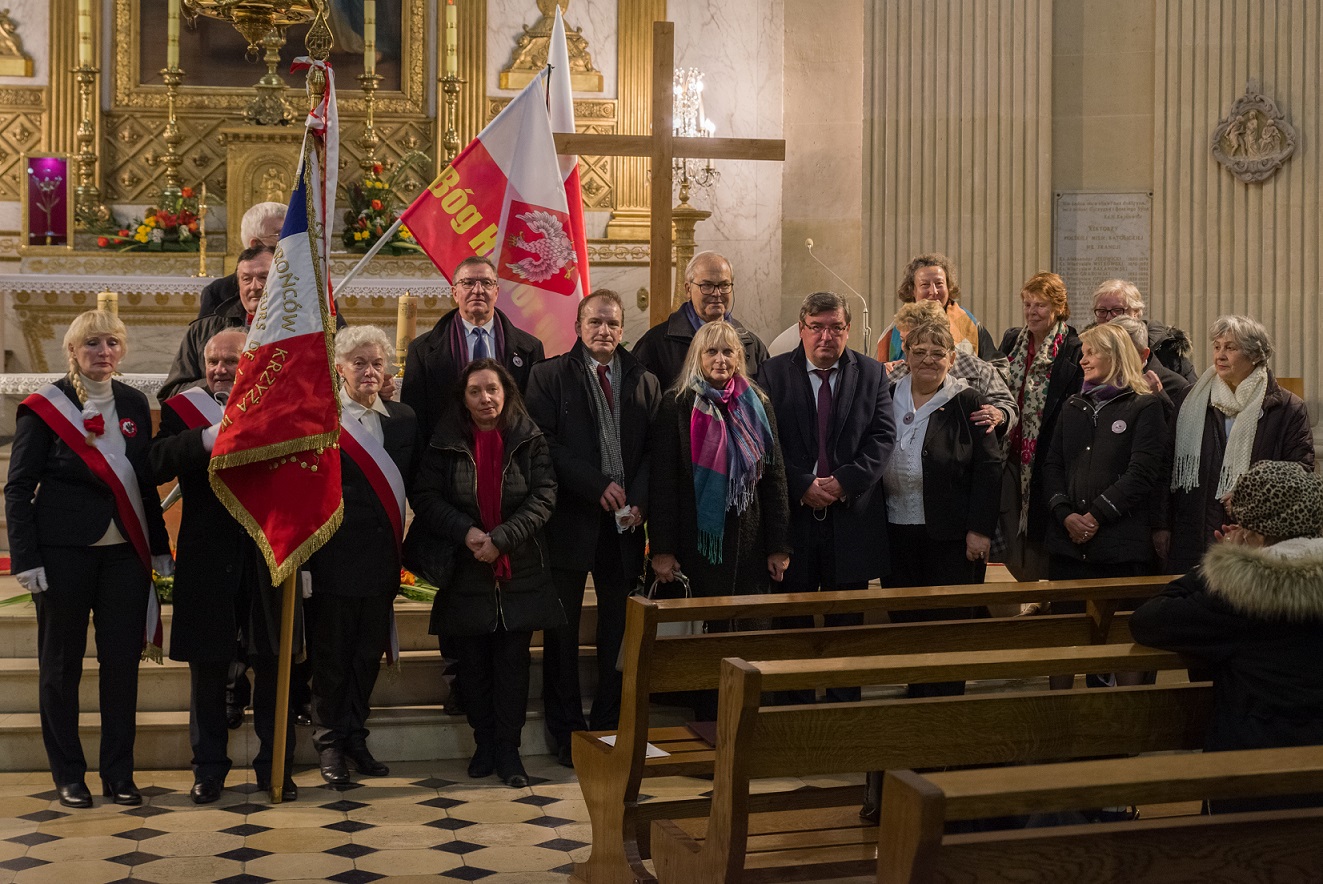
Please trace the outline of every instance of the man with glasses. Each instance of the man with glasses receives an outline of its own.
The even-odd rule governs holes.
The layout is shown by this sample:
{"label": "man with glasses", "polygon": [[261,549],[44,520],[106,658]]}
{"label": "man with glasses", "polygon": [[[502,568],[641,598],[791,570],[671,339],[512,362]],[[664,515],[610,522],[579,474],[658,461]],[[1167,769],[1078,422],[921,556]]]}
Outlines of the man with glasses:
{"label": "man with glasses", "polygon": [[736,327],[745,353],[747,375],[752,377],[769,354],[765,343],[731,316],[734,294],[733,270],[725,257],[713,251],[696,253],[685,269],[685,290],[689,300],[661,323],[648,330],[633,348],[633,355],[658,378],[664,391],[671,386],[679,374],[695,332],[706,322],[723,319]]}
{"label": "man with glasses", "polygon": [[1093,295],[1093,313],[1095,324],[1108,322],[1119,316],[1129,316],[1144,322],[1148,331],[1148,346],[1153,357],[1168,369],[1182,376],[1190,385],[1197,381],[1198,375],[1189,357],[1192,351],[1192,346],[1187,334],[1182,330],[1144,319],[1145,303],[1137,287],[1131,282],[1120,279],[1109,279],[1099,285]]}
{"label": "man with glasses", "polygon": [[501,362],[511,373],[521,393],[525,391],[532,366],[545,358],[541,340],[515,327],[496,305],[499,293],[496,266],[487,257],[473,256],[460,262],[453,275],[453,296],[458,308],[442,316],[430,331],[410,343],[407,353],[401,402],[414,408],[426,444],[430,438],[459,372],[472,360],[489,357]]}
{"label": "man with glasses", "polygon": [[[887,515],[881,479],[895,436],[889,387],[881,362],[847,348],[851,316],[846,299],[833,292],[818,292],[808,296],[801,307],[799,324],[800,344],[794,351],[770,358],[759,370],[757,380],[770,398],[777,416],[791,507],[791,539],[795,552],[781,588],[785,592],[862,589],[888,572]],[[861,614],[827,615],[827,626],[862,623]],[[827,698],[845,701],[858,698],[858,688],[830,689]],[[810,618],[783,618],[777,625],[786,628],[813,626]],[[795,702],[812,702],[810,696],[790,698]]]}

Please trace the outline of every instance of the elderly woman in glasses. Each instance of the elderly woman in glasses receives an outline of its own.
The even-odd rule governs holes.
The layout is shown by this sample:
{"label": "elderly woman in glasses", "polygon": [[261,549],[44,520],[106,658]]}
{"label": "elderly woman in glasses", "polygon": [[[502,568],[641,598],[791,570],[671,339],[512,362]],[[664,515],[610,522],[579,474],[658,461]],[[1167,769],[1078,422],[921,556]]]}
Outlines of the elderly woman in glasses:
{"label": "elderly woman in glasses", "polygon": [[[1096,323],[1105,323],[1119,316],[1128,316],[1143,322],[1147,331],[1147,346],[1150,351],[1149,363],[1144,366],[1146,370],[1155,370],[1155,364],[1160,365],[1179,375],[1188,383],[1194,383],[1198,376],[1190,359],[1191,343],[1187,334],[1180,329],[1144,319],[1145,303],[1137,287],[1129,281],[1118,279],[1109,279],[1100,284],[1093,293],[1093,313]],[[1164,384],[1170,394],[1181,385]]]}
{"label": "elderly woman in glasses", "polygon": [[[999,511],[1002,456],[996,437],[976,422],[986,399],[950,371],[956,357],[956,343],[949,326],[934,320],[914,326],[905,338],[904,350],[909,372],[892,389],[892,406],[897,439],[882,476],[886,495],[891,571],[884,581],[887,586],[929,586],[983,582],[989,548]],[[974,616],[976,611],[955,609],[939,611],[893,612],[894,620],[957,619]],[[931,696],[963,692],[963,681],[946,684],[910,686],[911,696]]]}

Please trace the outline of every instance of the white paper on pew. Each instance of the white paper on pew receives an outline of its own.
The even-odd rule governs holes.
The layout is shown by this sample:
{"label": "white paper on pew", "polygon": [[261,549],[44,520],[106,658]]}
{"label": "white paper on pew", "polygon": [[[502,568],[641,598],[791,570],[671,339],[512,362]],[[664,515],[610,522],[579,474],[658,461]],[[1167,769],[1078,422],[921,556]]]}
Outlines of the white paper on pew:
{"label": "white paper on pew", "polygon": [[[645,757],[652,758],[668,757],[671,754],[663,750],[650,743],[646,745]],[[616,742],[616,735],[609,735],[598,738],[600,741],[611,746],[615,746]]]}

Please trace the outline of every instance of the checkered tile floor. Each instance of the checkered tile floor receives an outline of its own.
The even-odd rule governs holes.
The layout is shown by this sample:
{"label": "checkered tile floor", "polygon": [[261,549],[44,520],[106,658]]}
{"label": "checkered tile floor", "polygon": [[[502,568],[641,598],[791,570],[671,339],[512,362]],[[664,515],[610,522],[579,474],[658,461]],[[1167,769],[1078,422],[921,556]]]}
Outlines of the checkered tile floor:
{"label": "checkered tile floor", "polygon": [[275,806],[257,789],[250,770],[232,770],[220,802],[198,808],[187,796],[193,779],[189,771],[140,771],[135,779],[146,799],[140,808],[117,807],[98,795],[100,783],[93,771],[86,780],[95,797],[93,809],[73,810],[60,806],[47,773],[0,774],[0,882],[86,884],[134,881],[189,884],[206,881],[242,884],[275,881],[317,880],[356,884],[381,880],[483,881],[518,884],[565,881],[574,861],[587,857],[590,834],[585,806],[574,774],[549,757],[525,757],[532,785],[516,791],[495,780],[469,780],[465,761],[393,763],[391,777],[364,778],[339,791],[323,784],[316,769],[295,772],[299,800]]}

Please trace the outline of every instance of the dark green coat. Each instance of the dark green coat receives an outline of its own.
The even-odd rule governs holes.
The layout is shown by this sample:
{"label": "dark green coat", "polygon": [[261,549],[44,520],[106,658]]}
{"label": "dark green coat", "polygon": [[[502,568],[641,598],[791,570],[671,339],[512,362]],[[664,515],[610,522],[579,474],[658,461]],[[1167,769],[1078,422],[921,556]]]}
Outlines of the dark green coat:
{"label": "dark green coat", "polygon": [[454,568],[449,580],[440,588],[433,606],[430,632],[445,635],[482,635],[503,627],[508,631],[531,631],[564,625],[566,621],[550,576],[550,563],[543,530],[556,504],[556,480],[546,439],[531,418],[519,417],[503,432],[505,446],[502,491],[502,523],[490,532],[496,546],[511,557],[512,578],[498,584],[491,565],[477,561],[463,541],[470,527],[480,527],[476,469],[471,439],[456,425],[440,420],[423,456],[412,500],[416,520],[410,531],[424,530],[435,543],[450,544],[454,551]]}

